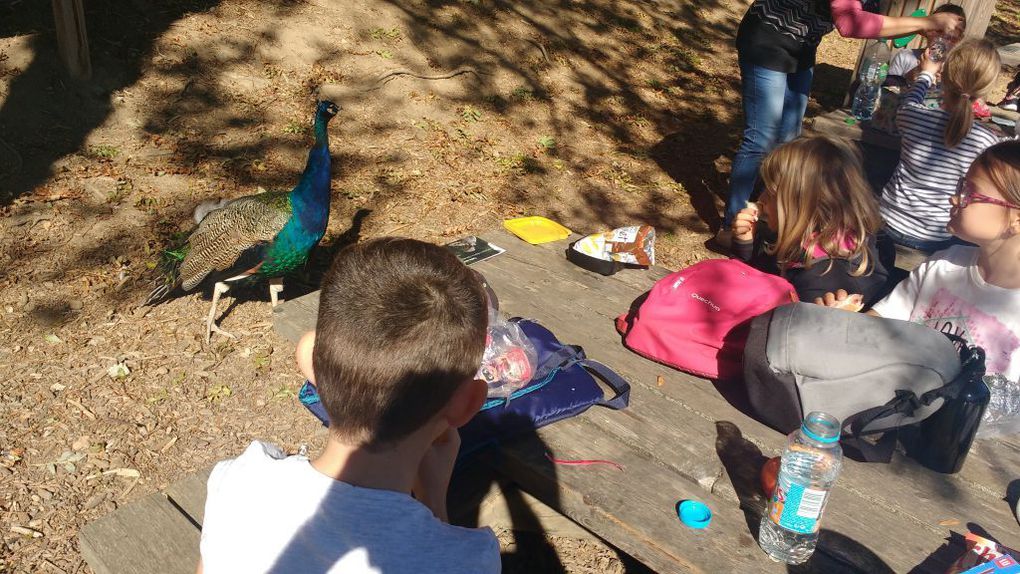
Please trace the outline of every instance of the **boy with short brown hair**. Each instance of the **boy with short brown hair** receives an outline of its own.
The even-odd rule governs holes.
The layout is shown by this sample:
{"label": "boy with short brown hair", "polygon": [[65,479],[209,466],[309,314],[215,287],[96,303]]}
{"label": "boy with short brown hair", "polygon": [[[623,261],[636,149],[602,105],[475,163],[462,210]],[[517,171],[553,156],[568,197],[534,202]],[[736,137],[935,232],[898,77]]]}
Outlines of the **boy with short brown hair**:
{"label": "boy with short brown hair", "polygon": [[300,456],[285,457],[274,447],[255,441],[239,458],[219,463],[210,477],[201,549],[206,572],[244,571],[366,573],[416,572],[471,573],[500,571],[499,546],[491,530],[460,528],[446,524],[446,492],[459,445],[456,429],[474,416],[486,398],[486,383],[474,379],[485,344],[487,309],[485,293],[476,275],[444,248],[412,239],[377,239],[345,249],[336,258],[323,281],[317,327],[298,346],[298,362],[316,385],[331,422],[328,442],[322,454],[312,461]]}

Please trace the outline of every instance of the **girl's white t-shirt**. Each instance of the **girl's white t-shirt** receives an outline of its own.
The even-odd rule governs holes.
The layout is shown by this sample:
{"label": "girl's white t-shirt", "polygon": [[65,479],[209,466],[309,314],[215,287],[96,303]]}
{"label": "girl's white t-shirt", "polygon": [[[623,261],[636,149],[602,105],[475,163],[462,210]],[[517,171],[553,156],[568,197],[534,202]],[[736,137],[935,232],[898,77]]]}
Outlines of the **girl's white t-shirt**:
{"label": "girl's white t-shirt", "polygon": [[920,265],[885,298],[873,306],[874,310],[883,317],[921,323],[942,332],[960,335],[972,344],[982,347],[986,353],[986,368],[988,373],[999,373],[1011,381],[1020,381],[1020,289],[1008,289],[989,284],[981,276],[977,268],[978,248],[965,246],[954,246],[936,253]]}

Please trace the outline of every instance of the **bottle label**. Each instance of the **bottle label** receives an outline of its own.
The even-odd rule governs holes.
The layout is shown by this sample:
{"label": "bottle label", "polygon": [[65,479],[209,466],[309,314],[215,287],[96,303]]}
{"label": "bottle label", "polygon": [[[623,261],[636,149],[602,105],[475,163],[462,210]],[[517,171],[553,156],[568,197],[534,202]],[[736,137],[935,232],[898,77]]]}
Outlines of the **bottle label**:
{"label": "bottle label", "polygon": [[802,485],[782,481],[776,488],[771,502],[769,506],[770,518],[773,522],[786,529],[797,533],[808,534],[816,532],[819,527],[819,519],[828,495],[827,491],[808,488]]}

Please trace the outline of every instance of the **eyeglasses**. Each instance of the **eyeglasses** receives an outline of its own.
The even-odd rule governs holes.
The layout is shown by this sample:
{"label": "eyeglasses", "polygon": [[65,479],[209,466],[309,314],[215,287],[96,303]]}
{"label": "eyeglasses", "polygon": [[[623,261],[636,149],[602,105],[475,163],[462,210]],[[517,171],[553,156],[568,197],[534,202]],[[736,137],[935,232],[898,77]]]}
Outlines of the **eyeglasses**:
{"label": "eyeglasses", "polygon": [[962,209],[971,204],[978,203],[990,204],[1008,208],[1020,210],[1020,205],[987,196],[974,190],[972,185],[964,177],[959,180],[955,195],[958,207]]}

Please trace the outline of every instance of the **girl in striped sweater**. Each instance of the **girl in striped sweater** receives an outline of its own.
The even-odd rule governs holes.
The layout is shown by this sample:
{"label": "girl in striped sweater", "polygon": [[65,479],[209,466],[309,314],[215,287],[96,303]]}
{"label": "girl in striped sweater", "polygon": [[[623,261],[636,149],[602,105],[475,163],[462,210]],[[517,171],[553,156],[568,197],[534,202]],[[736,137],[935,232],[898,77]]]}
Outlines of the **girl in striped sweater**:
{"label": "girl in striped sweater", "polygon": [[[957,241],[946,229],[950,216],[948,199],[955,193],[957,183],[980,153],[1001,139],[992,129],[974,122],[973,103],[986,97],[999,73],[1000,60],[993,44],[986,40],[968,39],[957,45],[948,55],[943,65],[929,60],[926,53],[921,61],[917,78],[903,99],[897,115],[897,124],[902,136],[900,161],[892,177],[883,190],[880,206],[890,236],[896,243],[929,252],[940,250]],[[941,68],[943,109],[928,109],[923,105],[924,97]]]}

